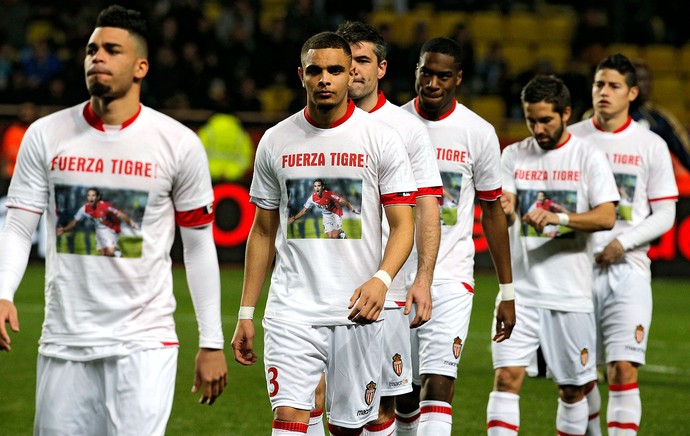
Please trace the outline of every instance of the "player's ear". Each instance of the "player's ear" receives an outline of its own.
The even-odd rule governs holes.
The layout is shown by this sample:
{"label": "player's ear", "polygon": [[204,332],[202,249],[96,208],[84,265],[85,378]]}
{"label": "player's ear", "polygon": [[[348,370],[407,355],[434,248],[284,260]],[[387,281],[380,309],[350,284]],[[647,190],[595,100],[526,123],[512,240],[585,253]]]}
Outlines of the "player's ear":
{"label": "player's ear", "polygon": [[304,77],[304,71],[302,67],[298,67],[298,75],[303,88],[305,88]]}
{"label": "player's ear", "polygon": [[566,106],[563,112],[562,118],[563,122],[567,124],[572,114],[572,110],[570,106]]}

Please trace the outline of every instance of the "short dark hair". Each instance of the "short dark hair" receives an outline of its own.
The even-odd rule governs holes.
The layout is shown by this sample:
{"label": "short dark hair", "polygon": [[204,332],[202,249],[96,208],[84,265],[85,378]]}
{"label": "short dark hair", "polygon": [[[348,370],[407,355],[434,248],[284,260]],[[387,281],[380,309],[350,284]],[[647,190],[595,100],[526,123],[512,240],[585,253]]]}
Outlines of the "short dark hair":
{"label": "short dark hair", "polygon": [[605,58],[597,65],[595,73],[603,69],[610,69],[615,70],[622,75],[625,76],[626,84],[630,87],[637,86],[637,76],[635,68],[631,61],[624,55],[620,53],[616,53]]}
{"label": "short dark hair", "polygon": [[377,62],[379,63],[386,59],[387,51],[386,42],[377,30],[371,25],[367,23],[356,21],[347,21],[339,26],[336,33],[344,38],[349,44],[359,44],[363,42],[368,42],[372,43],[374,53],[377,57]]}
{"label": "short dark hair", "polygon": [[569,90],[562,80],[552,75],[538,75],[529,81],[523,88],[521,92],[521,103],[526,104],[544,102],[553,104],[554,111],[562,115],[567,107],[571,107],[571,99]]}
{"label": "short dark hair", "polygon": [[436,37],[425,42],[422,46],[420,52],[420,59],[426,52],[438,53],[447,55],[453,57],[458,70],[462,70],[462,64],[463,56],[461,47],[457,42],[449,38],[441,37]]}
{"label": "short dark hair", "polygon": [[140,12],[135,10],[125,8],[119,5],[111,5],[100,12],[97,18],[95,27],[112,27],[126,30],[137,38],[141,44],[144,50],[144,54],[148,56],[147,31],[147,25],[145,20]]}
{"label": "short dark hair", "polygon": [[326,185],[327,186],[324,180],[320,178],[316,178],[318,179],[314,179],[313,183],[312,181],[312,185],[313,185],[318,182],[320,183],[322,188],[325,189],[326,189]]}
{"label": "short dark hair", "polygon": [[301,51],[301,59],[303,59],[308,51],[314,49],[327,49],[331,48],[336,49],[342,49],[349,58],[353,57],[351,51],[349,44],[345,39],[334,32],[321,32],[309,38],[303,45]]}
{"label": "short dark hair", "polygon": [[87,190],[87,195],[88,193],[88,192],[93,191],[95,192],[98,200],[100,200],[102,197],[101,193],[99,189],[95,187],[89,187]]}

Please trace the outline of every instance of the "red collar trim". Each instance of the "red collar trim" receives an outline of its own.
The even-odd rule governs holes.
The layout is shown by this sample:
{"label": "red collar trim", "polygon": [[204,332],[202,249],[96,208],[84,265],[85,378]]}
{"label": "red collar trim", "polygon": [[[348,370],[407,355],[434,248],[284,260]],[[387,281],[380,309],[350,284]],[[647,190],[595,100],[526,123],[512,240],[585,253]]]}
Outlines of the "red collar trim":
{"label": "red collar trim", "polygon": [[[346,112],[342,117],[331,124],[328,128],[333,128],[338,126],[344,123],[351,117],[354,112],[356,107],[354,103],[351,99],[348,99],[348,106]],[[316,122],[310,117],[308,111],[308,107],[305,107],[304,112],[305,117],[308,122],[315,127],[320,128]]]}
{"label": "red collar trim", "polygon": [[556,149],[558,149],[564,146],[568,143],[572,136],[572,134],[570,133],[568,133],[568,137],[561,143],[556,145],[555,148]]}
{"label": "red collar trim", "polygon": [[[100,131],[105,131],[104,123],[100,117],[94,112],[89,101],[84,108],[83,115],[88,124],[94,128]],[[142,105],[140,104],[136,113],[131,117],[123,122],[120,128],[121,131],[133,123],[138,117],[142,109]]]}
{"label": "red collar trim", "polygon": [[[610,132],[611,133],[615,134],[619,133],[623,131],[629,127],[633,120],[631,116],[629,114],[628,117],[625,123],[619,128],[614,131]],[[598,125],[597,124],[594,117],[592,117],[592,122],[594,127],[598,130],[603,132],[607,132],[606,131]]]}
{"label": "red collar trim", "polygon": [[425,113],[423,111],[419,105],[419,97],[415,97],[414,102],[415,109],[420,116],[425,120],[438,121],[442,120],[448,117],[455,109],[457,105],[457,101],[453,99],[453,105],[449,111],[441,115],[435,120],[431,120],[431,118]]}
{"label": "red collar trim", "polygon": [[376,104],[368,113],[372,113],[383,107],[387,100],[386,99],[382,91],[378,90],[378,99]]}

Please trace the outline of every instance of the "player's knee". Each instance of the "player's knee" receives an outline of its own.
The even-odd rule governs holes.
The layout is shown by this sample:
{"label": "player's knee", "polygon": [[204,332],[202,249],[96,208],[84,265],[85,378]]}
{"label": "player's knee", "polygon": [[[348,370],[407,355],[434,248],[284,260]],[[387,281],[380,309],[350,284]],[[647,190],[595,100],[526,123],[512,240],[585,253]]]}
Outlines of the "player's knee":
{"label": "player's knee", "polygon": [[419,395],[420,387],[413,384],[413,391],[396,397],[396,402],[395,406],[397,411],[401,413],[408,414],[416,411],[419,407]]}
{"label": "player's knee", "polygon": [[584,398],[585,389],[585,385],[581,386],[567,385],[559,385],[558,388],[559,392],[559,396],[564,403],[572,404],[578,402]]}
{"label": "player's knee", "polygon": [[422,385],[420,398],[423,400],[428,400],[443,401],[451,404],[453,398],[454,392],[455,379],[451,377],[441,375],[431,374],[422,376]]}
{"label": "player's knee", "polygon": [[387,422],[395,416],[396,401],[396,397],[392,396],[383,396],[380,401],[378,418],[371,423],[378,424]]}
{"label": "player's knee", "polygon": [[519,393],[525,374],[525,367],[503,367],[495,370],[494,391],[507,392],[517,394]]}
{"label": "player's knee", "polygon": [[279,406],[274,409],[274,419],[278,421],[293,422],[299,422],[308,424],[310,415],[310,411],[306,410],[303,410],[285,406]]}
{"label": "player's knee", "polygon": [[616,361],[608,364],[608,378],[609,384],[616,385],[622,385],[637,382],[637,376],[638,372],[637,365],[626,361]]}

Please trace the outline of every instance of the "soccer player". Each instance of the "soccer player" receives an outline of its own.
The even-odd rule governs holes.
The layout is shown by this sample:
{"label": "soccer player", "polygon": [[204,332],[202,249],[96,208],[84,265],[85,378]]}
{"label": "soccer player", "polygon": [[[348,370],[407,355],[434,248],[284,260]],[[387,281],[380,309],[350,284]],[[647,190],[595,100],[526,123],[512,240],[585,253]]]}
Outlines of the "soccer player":
{"label": "soccer player", "polygon": [[[383,367],[384,378],[378,419],[367,424],[364,429],[364,434],[374,436],[390,434],[395,431],[395,396],[412,391],[412,372],[409,327],[415,328],[428,321],[431,315],[431,297],[430,290],[440,237],[440,228],[438,200],[442,193],[442,184],[436,161],[435,150],[423,123],[406,111],[388,101],[378,86],[379,80],[385,76],[387,68],[385,40],[372,25],[360,22],[345,22],[336,32],[347,40],[352,51],[355,74],[353,82],[349,89],[349,96],[357,106],[398,131],[403,139],[412,167],[417,188],[415,214],[416,248],[399,274],[395,277],[386,297],[384,332],[385,344]],[[416,272],[412,285],[405,282],[406,276]],[[417,315],[410,321],[407,316],[415,305]],[[389,231],[384,221],[384,244]]]}
{"label": "soccer player", "polygon": [[200,336],[193,392],[202,391],[200,403],[212,404],[228,383],[220,315],[220,289],[218,263],[211,228],[213,193],[205,153],[197,135],[181,124],[140,104],[141,84],[148,70],[146,24],[139,12],[112,5],[101,12],[87,45],[84,66],[90,101],[37,120],[25,134],[7,201],[9,212],[0,239],[0,349],[11,350],[6,322],[15,333],[19,328],[18,314],[12,300],[27,265],[32,233],[45,211],[49,229],[57,226],[55,190],[83,189],[92,186],[120,190],[124,197],[135,191],[147,199],[141,227],[143,246],[140,258],[97,257],[56,252],[56,231],[48,231],[49,245],[46,259],[45,318],[39,347],[34,434],[134,434],[163,435],[171,409],[175,384],[178,349],[173,317],[174,303],[170,254],[176,222],[181,228],[189,287],[196,310]]}
{"label": "soccer player", "polygon": [[342,227],[342,217],[343,213],[342,206],[346,206],[354,215],[359,213],[345,198],[327,189],[326,185],[323,179],[315,179],[313,183],[313,194],[308,198],[303,207],[297,214],[288,218],[288,224],[291,224],[306,214],[308,210],[315,206],[321,210],[323,223],[324,232],[330,239],[346,239],[346,234]]}
{"label": "soccer player", "polygon": [[[263,323],[265,340],[264,357],[268,393],[274,413],[273,435],[303,434],[307,432],[316,387],[325,370],[327,385],[326,405],[329,411],[329,429],[332,434],[359,434],[366,423],[377,417],[381,390],[382,326],[380,319],[388,287],[409,254],[413,243],[414,224],[413,211],[415,184],[405,147],[397,132],[356,107],[346,96],[354,77],[350,45],[334,32],[322,32],[308,39],[302,47],[299,75],[307,96],[307,107],[267,131],[258,145],[250,196],[257,209],[254,223],[248,239],[240,313],[232,344],[236,360],[247,366],[258,360],[253,349],[254,335],[253,312],[272,261],[276,257]],[[361,237],[346,240],[286,238],[291,186],[326,176],[361,193]],[[381,230],[382,204],[390,227],[390,236],[383,252]]]}
{"label": "soccer player", "polygon": [[[629,114],[630,105],[638,96],[636,70],[628,59],[619,53],[601,60],[595,72],[592,94],[594,117],[570,127],[572,134],[587,138],[594,146],[607,154],[620,190],[629,194],[632,203],[620,203],[618,217],[614,229],[594,234],[594,299],[599,341],[597,354],[604,352],[609,386],[607,425],[610,434],[636,434],[641,420],[641,399],[638,384],[638,367],[644,365],[652,314],[652,298],[650,261],[647,255],[650,242],[659,237],[673,226],[678,193],[668,148],[661,138],[633,120]],[[600,397],[594,381],[589,387],[590,422],[589,435],[601,435],[599,420]]]}
{"label": "soccer player", "polygon": [[100,254],[104,256],[119,256],[122,252],[117,248],[119,236],[121,229],[121,222],[124,221],[133,229],[138,229],[137,224],[126,214],[108,202],[103,200],[99,188],[92,188],[87,189],[86,202],[77,212],[72,220],[68,224],[63,227],[58,226],[56,229],[56,236],[60,237],[63,233],[71,231],[83,219],[91,219],[95,224],[96,244]]}
{"label": "soccer player", "polygon": [[[519,429],[519,394],[527,368],[539,345],[559,392],[556,426],[559,434],[584,435],[587,424],[587,402],[584,396],[585,384],[597,378],[594,355],[595,329],[590,277],[592,266],[589,256],[591,232],[613,228],[615,220],[615,202],[619,199],[614,179],[605,156],[584,141],[571,135],[566,128],[571,112],[569,91],[562,81],[552,76],[537,76],[523,88],[521,97],[525,119],[532,136],[504,149],[502,159],[504,189],[503,208],[511,228],[511,253],[515,278],[517,323],[508,342],[492,343],[492,354],[495,371],[494,387],[487,405],[487,426],[489,436],[516,435]],[[528,209],[538,192],[543,192],[572,212],[555,212],[541,208]],[[548,224],[561,227],[558,237],[550,237],[542,231]],[[521,222],[534,228],[536,233],[522,231]]]}
{"label": "soccer player", "polygon": [[494,340],[501,341],[510,337],[515,318],[509,245],[506,220],[499,199],[501,195],[500,150],[498,139],[492,126],[455,99],[456,91],[462,80],[461,53],[459,45],[455,41],[445,38],[435,38],[426,42],[421,48],[415,75],[416,98],[403,107],[423,122],[436,149],[437,163],[446,189],[452,192],[458,202],[445,208],[439,251],[431,288],[433,315],[428,322],[411,331],[414,391],[397,398],[398,435],[418,434],[423,435],[450,435],[452,424],[452,401],[460,356],[467,337],[474,290],[474,243],[472,237],[475,195],[479,197],[483,225],[502,291],[502,300],[496,314],[498,328]]}

